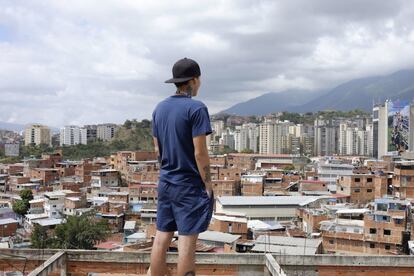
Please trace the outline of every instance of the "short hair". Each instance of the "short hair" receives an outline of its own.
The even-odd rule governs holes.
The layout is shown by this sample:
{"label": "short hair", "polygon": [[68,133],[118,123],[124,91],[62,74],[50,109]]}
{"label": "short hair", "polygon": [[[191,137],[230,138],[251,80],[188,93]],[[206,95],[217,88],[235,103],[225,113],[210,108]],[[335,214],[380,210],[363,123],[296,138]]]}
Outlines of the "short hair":
{"label": "short hair", "polygon": [[189,79],[188,81],[176,83],[174,83],[177,88],[179,88],[188,84],[189,83]]}

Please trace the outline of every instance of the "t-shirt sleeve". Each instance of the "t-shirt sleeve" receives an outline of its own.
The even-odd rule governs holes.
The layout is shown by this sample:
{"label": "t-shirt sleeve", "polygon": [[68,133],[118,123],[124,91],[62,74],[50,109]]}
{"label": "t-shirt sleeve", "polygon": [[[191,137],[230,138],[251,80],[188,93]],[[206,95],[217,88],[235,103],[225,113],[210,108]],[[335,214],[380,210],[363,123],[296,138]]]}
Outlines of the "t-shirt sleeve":
{"label": "t-shirt sleeve", "polygon": [[157,137],[156,125],[155,120],[155,110],[152,114],[152,135],[153,137]]}
{"label": "t-shirt sleeve", "polygon": [[207,107],[203,107],[199,108],[193,112],[191,116],[192,132],[192,137],[194,137],[202,135],[208,135],[212,133],[211,125],[210,123],[210,119]]}

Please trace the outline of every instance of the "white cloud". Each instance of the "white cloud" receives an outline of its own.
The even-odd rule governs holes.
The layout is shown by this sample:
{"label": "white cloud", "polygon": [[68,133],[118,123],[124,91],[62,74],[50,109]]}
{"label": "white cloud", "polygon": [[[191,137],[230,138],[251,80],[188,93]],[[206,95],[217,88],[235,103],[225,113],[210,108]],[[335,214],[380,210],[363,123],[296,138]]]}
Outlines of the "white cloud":
{"label": "white cloud", "polygon": [[104,122],[121,122],[129,118],[148,119],[156,103],[174,91],[174,87],[163,83],[171,75],[171,66],[176,60],[185,56],[195,58],[201,64],[203,84],[200,99],[206,102],[212,114],[233,104],[235,99],[242,101],[269,92],[275,92],[289,88],[317,88],[333,86],[352,78],[387,73],[407,67],[414,67],[414,4],[410,1],[344,1],[316,0],[311,2],[294,0],[289,1],[253,0],[229,1],[224,0],[204,1],[114,1],[23,1],[4,0],[0,8],[0,120],[19,123],[39,122],[55,126]]}

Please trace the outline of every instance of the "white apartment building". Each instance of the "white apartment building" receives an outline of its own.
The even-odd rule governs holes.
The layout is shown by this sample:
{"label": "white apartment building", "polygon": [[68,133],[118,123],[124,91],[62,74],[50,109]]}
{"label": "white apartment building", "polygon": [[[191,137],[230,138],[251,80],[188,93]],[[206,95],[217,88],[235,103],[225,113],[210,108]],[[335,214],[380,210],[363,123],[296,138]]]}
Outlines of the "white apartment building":
{"label": "white apartment building", "polygon": [[268,121],[259,125],[259,154],[281,154],[290,152],[289,137],[289,127],[293,125],[293,123],[287,121],[283,122],[277,121]]}
{"label": "white apartment building", "polygon": [[42,144],[51,145],[51,131],[49,127],[43,125],[37,124],[33,124],[35,125],[29,125],[29,126],[25,128],[24,134],[25,140],[25,144],[26,146],[32,144],[38,145]]}
{"label": "white apartment building", "polygon": [[211,122],[212,132],[213,130],[212,136],[214,137],[218,136],[221,137],[224,130],[224,121],[220,120],[216,120],[218,121],[213,121]]}
{"label": "white apartment building", "polygon": [[59,191],[56,191],[52,192],[48,192],[44,194],[45,199],[44,208],[45,212],[48,216],[50,218],[61,218],[63,213],[65,197],[67,195],[63,192]]}
{"label": "white apartment building", "polygon": [[346,123],[341,123],[339,129],[339,155],[353,155],[368,156],[372,156],[373,152],[373,125],[366,125],[365,130],[361,128],[357,127],[353,127]]}
{"label": "white apartment building", "polygon": [[353,173],[354,166],[349,164],[343,164],[338,160],[331,160],[327,159],[329,160],[320,160],[317,167],[318,177],[319,180],[328,183],[328,188],[330,192],[336,191],[336,184],[338,177],[352,175]]}
{"label": "white apartment building", "polygon": [[252,150],[253,152],[257,152],[258,132],[258,127],[256,124],[250,123],[252,124],[244,124],[241,126],[236,126],[236,130],[234,131],[234,135],[235,149],[239,152],[243,151],[244,150]]}
{"label": "white apartment building", "polygon": [[222,134],[220,139],[219,140],[219,144],[222,145],[227,146],[231,149],[235,149],[235,143],[234,132],[232,132],[228,127]]}
{"label": "white apartment building", "polygon": [[88,129],[77,126],[69,125],[71,126],[66,126],[60,129],[60,146],[67,145],[87,144],[87,130]]}
{"label": "white apartment building", "polygon": [[314,123],[314,150],[316,156],[327,156],[335,154],[338,152],[339,144],[338,142],[339,138],[339,126],[334,121],[330,120],[323,120],[317,119]]}
{"label": "white apartment building", "polygon": [[96,132],[97,138],[102,140],[104,141],[108,141],[114,138],[116,132],[119,128],[119,126],[115,124],[100,124],[102,125],[97,125],[97,129]]}

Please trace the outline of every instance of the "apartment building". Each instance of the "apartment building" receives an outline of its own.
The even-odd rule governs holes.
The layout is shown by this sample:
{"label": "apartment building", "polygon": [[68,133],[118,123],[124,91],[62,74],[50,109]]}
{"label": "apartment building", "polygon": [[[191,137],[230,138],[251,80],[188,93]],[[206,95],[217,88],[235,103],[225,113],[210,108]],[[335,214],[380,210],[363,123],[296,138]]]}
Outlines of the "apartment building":
{"label": "apartment building", "polygon": [[82,144],[86,145],[88,140],[87,139],[87,129],[78,126],[70,125],[64,127],[60,129],[60,146],[65,146],[63,145],[70,146],[80,144]]}
{"label": "apartment building", "polygon": [[414,199],[414,161],[401,161],[395,162],[394,171],[394,176],[392,180],[392,185],[394,196],[395,196],[401,199],[408,199],[406,198]]}
{"label": "apartment building", "polygon": [[235,150],[239,152],[246,151],[244,150],[249,150],[254,153],[258,152],[258,145],[259,129],[257,125],[255,124],[249,123],[251,124],[244,124],[240,126],[236,126],[236,128],[234,132]]}
{"label": "apartment building", "polygon": [[119,171],[112,169],[99,169],[101,170],[93,171],[91,173],[91,187],[99,189],[105,187],[116,187],[120,185],[120,182]]}
{"label": "apartment building", "polygon": [[286,154],[291,152],[289,144],[290,138],[289,131],[289,127],[294,125],[293,123],[286,121],[287,122],[275,121],[267,121],[259,125],[259,154]]}
{"label": "apartment building", "polygon": [[115,124],[100,124],[102,125],[97,125],[96,134],[97,139],[103,140],[104,141],[108,141],[114,138],[116,132],[119,128],[119,126]]}
{"label": "apartment building", "polygon": [[131,204],[144,203],[151,203],[155,204],[157,201],[158,196],[157,189],[158,186],[157,183],[146,183],[148,184],[130,182],[128,185],[129,195],[129,201]]}
{"label": "apartment building", "polygon": [[40,179],[44,185],[48,186],[58,182],[57,181],[60,179],[60,174],[59,169],[49,168],[35,168],[30,170],[30,177],[33,179]]}
{"label": "apartment building", "polygon": [[264,191],[264,181],[265,175],[264,173],[260,174],[259,173],[255,174],[251,174],[243,175],[241,178],[241,195],[244,196],[262,196]]}
{"label": "apartment building", "polygon": [[357,253],[382,255],[387,254],[401,254],[404,243],[410,239],[410,235],[408,231],[406,211],[408,207],[409,201],[385,198],[375,200],[371,209],[346,209],[336,211],[336,219],[321,222],[321,229],[323,240],[323,247],[327,253],[332,253],[353,254]]}
{"label": "apartment building", "polygon": [[241,235],[243,239],[247,239],[248,230],[247,223],[247,217],[242,214],[237,214],[231,213],[227,214],[215,213],[212,217],[212,219],[210,224],[208,230],[232,234],[237,235]]}
{"label": "apartment building", "polygon": [[325,209],[321,208],[314,209],[312,208],[298,208],[296,211],[298,228],[308,235],[312,234],[313,233],[318,233],[320,228],[320,223],[329,219],[329,214]]}
{"label": "apartment building", "polygon": [[345,176],[353,174],[354,166],[349,164],[343,164],[340,160],[329,159],[325,160],[319,160],[317,167],[317,173],[319,181],[327,182],[329,186],[329,190],[333,190],[336,189],[336,184],[338,177]]}
{"label": "apartment building", "polygon": [[314,123],[314,150],[315,150],[314,154],[317,156],[329,156],[334,154],[338,152],[339,144],[338,142],[339,138],[339,126],[337,121],[332,119],[328,120],[322,119],[317,119]]}
{"label": "apartment building", "polygon": [[45,212],[49,218],[61,218],[63,214],[63,209],[64,209],[66,193],[65,193],[61,191],[55,191],[53,192],[48,192],[44,194],[45,201],[44,204],[44,208]]}
{"label": "apartment building", "polygon": [[375,180],[374,182],[375,175],[371,174],[355,174],[351,175],[345,176],[340,176],[338,180],[336,189],[337,193],[344,195],[349,196],[350,203],[361,205],[367,204],[375,199]]}
{"label": "apartment building", "polygon": [[344,155],[349,155],[372,156],[373,154],[373,129],[372,125],[367,125],[363,128],[355,126],[355,122],[351,121],[352,122],[344,122],[339,125],[339,154]]}
{"label": "apartment building", "polygon": [[48,127],[43,125],[37,124],[33,124],[25,128],[24,135],[25,145],[32,145],[30,144],[38,145],[43,144],[47,145],[51,145],[51,129]]}
{"label": "apartment building", "polygon": [[230,180],[212,180],[212,186],[215,197],[222,196],[236,196],[240,195],[240,182],[236,180],[228,179]]}

